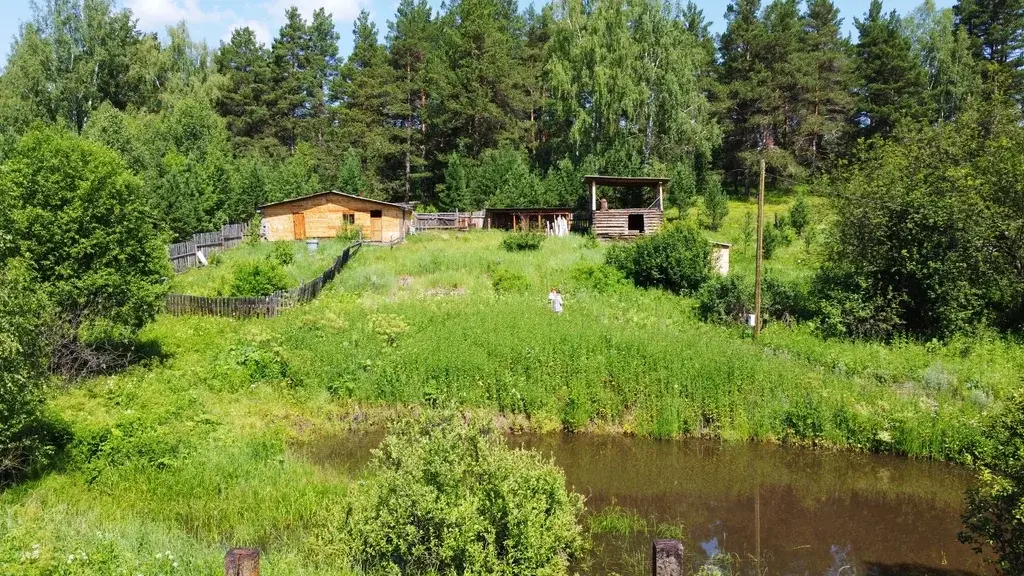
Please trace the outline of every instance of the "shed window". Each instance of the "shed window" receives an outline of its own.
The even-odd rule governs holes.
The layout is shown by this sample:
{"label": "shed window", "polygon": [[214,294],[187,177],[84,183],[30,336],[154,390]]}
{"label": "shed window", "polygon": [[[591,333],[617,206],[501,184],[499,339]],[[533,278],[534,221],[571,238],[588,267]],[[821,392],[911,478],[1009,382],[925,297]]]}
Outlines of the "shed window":
{"label": "shed window", "polygon": [[344,214],[343,217],[343,222],[349,224],[354,224],[355,222],[355,217],[354,213],[349,213],[351,214]]}
{"label": "shed window", "polygon": [[628,230],[642,233],[645,231],[644,218],[644,214],[628,214]]}
{"label": "shed window", "polygon": [[370,213],[370,217],[373,218],[382,218],[382,211],[380,210],[371,210]]}

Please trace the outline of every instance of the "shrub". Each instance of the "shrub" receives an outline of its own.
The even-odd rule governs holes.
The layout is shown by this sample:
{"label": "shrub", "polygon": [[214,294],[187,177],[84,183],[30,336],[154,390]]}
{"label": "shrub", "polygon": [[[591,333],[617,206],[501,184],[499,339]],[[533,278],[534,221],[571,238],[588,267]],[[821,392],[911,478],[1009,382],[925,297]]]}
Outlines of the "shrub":
{"label": "shrub", "polygon": [[529,281],[525,276],[517,272],[502,268],[494,270],[491,274],[492,286],[496,293],[501,294],[525,293],[529,288]]}
{"label": "shrub", "polygon": [[270,256],[271,260],[282,266],[287,266],[294,262],[295,256],[293,246],[288,242],[275,242]]}
{"label": "shrub", "polygon": [[719,180],[716,176],[712,175],[708,179],[706,189],[704,195],[705,211],[707,220],[705,224],[710,230],[718,230],[728,213],[728,198]]}
{"label": "shrub", "polygon": [[600,293],[609,292],[625,284],[625,278],[619,270],[607,264],[593,264],[581,262],[574,265],[570,271],[570,277],[580,287],[587,290],[593,290]]}
{"label": "shrub", "polygon": [[859,278],[850,273],[843,273],[830,266],[826,266],[814,277],[811,290],[816,305],[817,329],[824,337],[844,337],[878,339],[886,338],[900,331],[902,327],[900,315],[903,297],[887,286],[875,287],[868,286],[863,278]]}
{"label": "shrub", "polygon": [[359,239],[361,235],[361,229],[355,224],[344,223],[339,226],[336,236],[337,239],[347,242],[353,242]]}
{"label": "shrub", "polygon": [[345,527],[358,566],[372,574],[427,574],[566,575],[570,561],[582,551],[583,543],[579,521],[583,508],[583,497],[567,491],[564,473],[553,464],[531,451],[510,449],[494,431],[473,428],[454,415],[433,416],[418,422],[406,422],[396,426],[374,453],[365,481],[356,485]]}
{"label": "shrub", "polygon": [[799,194],[789,213],[789,223],[792,227],[798,236],[802,236],[810,222],[811,214],[810,206],[803,194]]}
{"label": "shrub", "polygon": [[777,249],[785,244],[785,233],[774,226],[765,226],[763,232],[763,245],[762,243],[763,256],[765,260],[771,259]]}
{"label": "shrub", "polygon": [[397,342],[398,337],[402,334],[408,331],[408,326],[400,316],[393,314],[373,314],[369,320],[371,331],[382,339],[388,346],[394,346]]}
{"label": "shrub", "polygon": [[239,265],[234,274],[229,290],[231,296],[240,297],[253,297],[268,296],[287,287],[287,278],[281,266],[275,262],[265,261],[263,262],[250,262]]}
{"label": "shrub", "polygon": [[17,257],[31,263],[38,283],[59,312],[77,317],[83,327],[100,326],[118,337],[131,336],[154,317],[163,304],[166,287],[160,280],[171,275],[164,239],[154,225],[155,220],[146,200],[142,180],[134,176],[116,152],[56,128],[40,128],[25,135],[0,170],[0,262]]}
{"label": "shrub", "polygon": [[963,520],[965,529],[959,536],[962,542],[973,545],[977,552],[986,552],[989,547],[998,556],[994,562],[1004,574],[1024,574],[1024,392],[1018,392],[1007,404],[1001,413],[987,431],[990,448],[978,457],[978,484],[967,491],[967,504]]}
{"label": "shrub", "polygon": [[736,276],[717,276],[703,285],[697,295],[697,311],[700,318],[707,322],[719,323],[742,322],[753,309],[753,294],[741,282]]}
{"label": "shrub", "polygon": [[656,234],[642,237],[630,245],[620,245],[609,251],[607,261],[640,287],[660,287],[676,293],[690,293],[696,291],[711,276],[711,246],[701,233],[688,225],[670,227]]}
{"label": "shrub", "polygon": [[808,287],[804,284],[793,281],[784,281],[772,276],[765,276],[762,287],[762,295],[763,317],[787,322],[810,319],[814,314],[814,309]]}
{"label": "shrub", "polygon": [[50,318],[50,306],[33,284],[24,268],[19,265],[0,271],[0,488],[26,474],[30,474],[50,461],[63,442],[41,415],[44,401],[43,393],[47,378],[46,368],[47,348],[43,335]]}
{"label": "shrub", "polygon": [[527,231],[517,232],[506,234],[501,243],[502,248],[509,252],[535,250],[539,249],[545,238],[543,234],[537,232]]}

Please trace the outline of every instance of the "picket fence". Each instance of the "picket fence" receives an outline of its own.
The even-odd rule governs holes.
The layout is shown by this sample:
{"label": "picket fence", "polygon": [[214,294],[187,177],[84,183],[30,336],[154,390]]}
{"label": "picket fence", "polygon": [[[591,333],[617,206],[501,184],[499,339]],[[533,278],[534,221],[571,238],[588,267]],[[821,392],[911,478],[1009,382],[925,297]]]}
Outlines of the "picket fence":
{"label": "picket fence", "polygon": [[226,250],[235,246],[243,241],[248,231],[248,224],[242,223],[240,224],[228,224],[216,231],[195,234],[187,241],[169,245],[169,256],[175,273],[180,273],[196,266],[200,263],[196,252],[201,252],[205,258],[209,258],[212,254]]}
{"label": "picket fence", "polygon": [[280,291],[265,297],[208,297],[179,294],[168,294],[166,302],[167,312],[173,315],[223,316],[236,318],[269,317],[277,316],[280,312],[301,303],[310,301],[316,298],[327,284],[331,282],[337,274],[360,248],[362,243],[356,242],[344,249],[341,255],[336,258],[333,264],[318,277],[293,289]]}

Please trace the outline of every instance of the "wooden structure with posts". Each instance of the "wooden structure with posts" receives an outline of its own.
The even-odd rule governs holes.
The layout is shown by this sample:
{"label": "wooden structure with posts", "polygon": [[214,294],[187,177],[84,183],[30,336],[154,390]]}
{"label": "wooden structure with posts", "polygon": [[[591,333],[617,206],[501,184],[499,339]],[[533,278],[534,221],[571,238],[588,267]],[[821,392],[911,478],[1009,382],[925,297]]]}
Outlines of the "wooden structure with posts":
{"label": "wooden structure with posts", "polygon": [[417,212],[414,216],[415,227],[416,231],[441,230],[450,230],[465,231],[471,229],[479,229],[484,227],[485,215],[484,211],[478,211],[464,212],[457,211],[453,212],[421,213]]}
{"label": "wooden structure with posts", "polygon": [[[597,238],[622,238],[658,232],[664,221],[664,191],[669,182],[669,178],[651,177],[628,177],[589,175],[582,180],[589,190],[591,201],[591,230]],[[654,201],[648,207],[608,208],[607,200],[598,198],[598,186],[625,188],[648,188],[655,191]]]}
{"label": "wooden structure with posts", "polygon": [[200,264],[200,252],[203,258],[209,258],[212,254],[226,250],[241,243],[248,232],[248,224],[226,224],[219,230],[195,234],[187,241],[168,245],[169,257],[175,273],[181,273]]}
{"label": "wooden structure with posts", "polygon": [[208,297],[178,294],[168,294],[166,301],[167,313],[178,316],[184,315],[221,316],[239,318],[262,317],[275,317],[282,311],[301,303],[313,300],[349,261],[359,249],[362,243],[356,242],[345,249],[335,260],[331,267],[324,271],[320,276],[293,289],[279,291],[267,297]]}
{"label": "wooden structure with posts", "polygon": [[522,208],[490,208],[486,209],[485,224],[486,228],[504,230],[544,230],[549,226],[553,225],[557,218],[564,218],[571,229],[573,225],[573,209],[567,207],[545,208],[536,208],[524,207]]}

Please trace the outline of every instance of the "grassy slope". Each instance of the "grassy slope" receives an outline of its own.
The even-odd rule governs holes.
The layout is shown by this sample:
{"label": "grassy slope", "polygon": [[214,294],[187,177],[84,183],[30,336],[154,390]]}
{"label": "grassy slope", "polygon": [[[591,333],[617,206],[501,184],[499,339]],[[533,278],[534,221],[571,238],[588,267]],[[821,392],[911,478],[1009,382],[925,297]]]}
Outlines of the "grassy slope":
{"label": "grassy slope", "polygon": [[[373,414],[395,404],[455,402],[485,411],[503,410],[539,429],[560,426],[602,428],[662,436],[705,434],[737,439],[796,440],[956,459],[977,437],[977,424],[1011,387],[1018,386],[1024,358],[1020,348],[996,338],[937,345],[822,342],[805,328],[768,327],[761,343],[753,343],[742,329],[703,325],[692,317],[690,300],[626,287],[601,295],[573,281],[570,269],[578,262],[600,262],[603,250],[577,238],[549,239],[538,253],[507,254],[499,249],[499,233],[421,235],[394,249],[365,248],[317,301],[270,320],[162,317],[143,334],[161,346],[165,356],[116,376],[97,379],[56,395],[51,408],[67,420],[78,438],[64,469],[0,495],[0,574],[215,574],[227,545],[260,545],[267,555],[266,573],[289,575],[334,573],[347,562],[340,532],[348,480],[324,472],[289,454],[284,443],[298,434],[346,426],[356,406]],[[487,274],[498,267],[516,270],[530,279],[530,290],[522,295],[497,296]],[[566,292],[566,314],[550,314],[545,296],[551,284]],[[725,227],[715,236],[734,240],[745,207],[735,202]],[[774,265],[800,260],[804,248],[797,243],[779,252]],[[379,332],[381,325],[399,326],[392,344]],[[745,254],[738,250],[733,267],[743,274]],[[284,361],[288,378],[276,377]]]}

